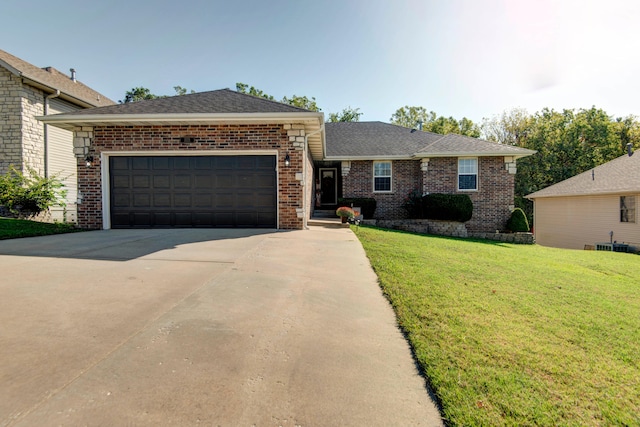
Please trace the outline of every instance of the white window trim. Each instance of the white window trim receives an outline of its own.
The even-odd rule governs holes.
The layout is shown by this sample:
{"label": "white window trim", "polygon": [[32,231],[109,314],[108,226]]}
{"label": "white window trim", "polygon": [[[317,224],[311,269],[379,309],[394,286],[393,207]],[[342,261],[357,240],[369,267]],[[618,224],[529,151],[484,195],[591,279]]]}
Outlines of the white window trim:
{"label": "white window trim", "polygon": [[[479,166],[479,157],[459,157],[457,160],[457,176],[456,183],[457,191],[462,192],[475,192],[479,191],[479,183],[480,179],[479,174],[480,167]],[[460,189],[460,160],[476,160],[476,189]],[[469,175],[468,173],[464,175]]]}
{"label": "white window trim", "polygon": [[[374,161],[372,165],[372,189],[374,193],[393,193],[393,161],[389,160],[380,161]],[[381,163],[389,163],[390,171],[389,180],[390,178],[390,190],[376,190],[375,185],[375,180],[377,176],[375,174],[375,165]],[[382,178],[386,178],[386,176],[379,176]]]}

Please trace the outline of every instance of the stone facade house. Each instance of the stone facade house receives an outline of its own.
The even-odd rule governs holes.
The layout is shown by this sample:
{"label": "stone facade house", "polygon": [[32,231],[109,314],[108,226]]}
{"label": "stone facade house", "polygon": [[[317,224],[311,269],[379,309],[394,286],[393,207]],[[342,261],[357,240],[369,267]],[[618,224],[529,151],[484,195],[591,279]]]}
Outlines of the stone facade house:
{"label": "stone facade house", "polygon": [[469,224],[472,229],[494,231],[503,227],[513,205],[513,189],[516,159],[533,153],[528,150],[455,135],[443,135],[421,132],[379,122],[347,123],[324,123],[324,114],[224,89],[219,90],[79,111],[40,118],[45,123],[74,132],[74,147],[78,168],[80,203],[78,207],[78,224],[88,228],[176,227],[255,227],[289,229],[303,229],[316,209],[335,209],[339,197],[375,197],[378,203],[376,218],[402,217],[401,204],[410,191],[458,193],[470,194],[475,206],[474,216]]}
{"label": "stone facade house", "polygon": [[6,173],[11,165],[24,172],[30,167],[43,176],[57,176],[64,182],[67,193],[66,208],[53,207],[47,219],[75,221],[77,192],[76,163],[73,154],[73,135],[70,131],[48,126],[36,120],[36,116],[70,112],[93,107],[111,105],[115,103],[77,80],[73,70],[69,76],[51,67],[39,68],[0,49],[0,174]]}
{"label": "stone facade house", "polygon": [[625,244],[640,250],[640,219],[637,214],[640,201],[640,156],[629,149],[629,153],[585,172],[526,196],[534,202],[534,231],[537,243],[546,246],[574,249],[583,249],[587,247],[594,247],[598,243],[612,243]]}
{"label": "stone facade house", "polygon": [[[379,219],[402,219],[405,214],[401,206],[409,194],[414,191],[424,194],[430,193],[469,194],[475,208],[471,219],[466,225],[469,232],[493,232],[503,230],[514,206],[514,182],[517,159],[535,153],[530,150],[491,142],[455,134],[444,135],[414,130],[381,122],[326,123],[326,152],[322,162],[315,163],[319,178],[315,183],[321,189],[320,208],[324,205],[330,207],[338,197],[364,197],[377,199],[375,217]],[[335,189],[330,190],[331,197],[324,197],[324,188],[332,184],[323,174],[336,176]]]}

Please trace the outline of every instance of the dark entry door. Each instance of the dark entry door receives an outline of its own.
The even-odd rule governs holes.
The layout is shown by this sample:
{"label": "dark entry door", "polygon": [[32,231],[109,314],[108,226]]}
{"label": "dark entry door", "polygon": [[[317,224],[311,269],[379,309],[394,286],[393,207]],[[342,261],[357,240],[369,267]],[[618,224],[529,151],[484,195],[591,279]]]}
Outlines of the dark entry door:
{"label": "dark entry door", "polygon": [[110,181],[111,227],[116,228],[189,227],[249,227],[276,228],[277,209],[276,156],[243,155],[239,156],[142,156],[110,157],[109,163]]}
{"label": "dark entry door", "polygon": [[333,205],[337,204],[337,178],[336,180],[337,170],[334,168],[319,168],[321,196],[320,200],[322,205]]}

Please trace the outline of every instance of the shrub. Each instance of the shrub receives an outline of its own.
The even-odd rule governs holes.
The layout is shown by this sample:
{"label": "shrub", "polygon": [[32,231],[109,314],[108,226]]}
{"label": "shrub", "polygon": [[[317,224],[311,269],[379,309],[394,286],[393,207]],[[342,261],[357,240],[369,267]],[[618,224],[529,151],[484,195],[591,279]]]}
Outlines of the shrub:
{"label": "shrub", "polygon": [[443,194],[436,193],[426,195],[422,197],[422,206],[425,219],[442,220],[465,222],[471,219],[473,211],[473,204],[469,196],[465,194]]}
{"label": "shrub", "polygon": [[509,231],[516,232],[529,232],[530,230],[529,224],[525,212],[519,208],[515,208],[512,212],[510,217],[507,222],[506,226]]}
{"label": "shrub", "polygon": [[64,186],[57,177],[42,177],[34,170],[30,168],[28,176],[11,166],[8,172],[4,175],[0,175],[0,206],[2,206],[14,215],[23,218],[33,217],[55,205],[66,206],[64,199],[66,195],[66,191],[62,189]]}
{"label": "shrub", "polygon": [[339,207],[336,211],[336,215],[340,217],[354,218],[355,214],[354,210],[349,207],[345,206],[341,206],[343,207]]}
{"label": "shrub", "polygon": [[360,207],[362,215],[366,219],[373,219],[377,203],[374,198],[338,198],[338,205],[345,206],[353,206]]}
{"label": "shrub", "polygon": [[417,190],[412,190],[407,196],[403,202],[401,206],[406,213],[409,219],[422,219],[424,216],[422,198],[422,193]]}

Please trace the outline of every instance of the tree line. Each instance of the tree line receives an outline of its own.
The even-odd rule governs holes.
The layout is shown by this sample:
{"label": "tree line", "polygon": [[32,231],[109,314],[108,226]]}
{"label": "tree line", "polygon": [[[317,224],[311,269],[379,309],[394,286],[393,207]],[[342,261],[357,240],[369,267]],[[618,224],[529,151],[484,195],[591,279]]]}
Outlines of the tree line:
{"label": "tree line", "polygon": [[[396,109],[389,119],[392,124],[440,134],[454,133],[514,146],[536,150],[536,154],[519,160],[515,182],[516,206],[524,209],[531,221],[532,215],[532,203],[525,196],[625,154],[627,144],[631,143],[633,148],[640,148],[640,123],[635,116],[614,117],[594,106],[588,109],[564,109],[560,111],[546,108],[532,114],[523,109],[511,109],[490,118],[484,118],[480,124],[465,117],[461,119],[442,116],[421,106],[406,106]],[[313,97],[295,95],[285,96],[279,102],[318,112],[322,111]],[[359,121],[361,114],[360,109],[349,106],[338,112],[329,113],[327,122],[350,122]],[[146,88],[138,87],[126,92],[123,103],[133,102],[143,99],[159,98]],[[274,101],[279,101],[274,97],[255,87],[244,83],[236,83],[236,91]],[[194,92],[179,86],[174,86],[176,96]]]}

